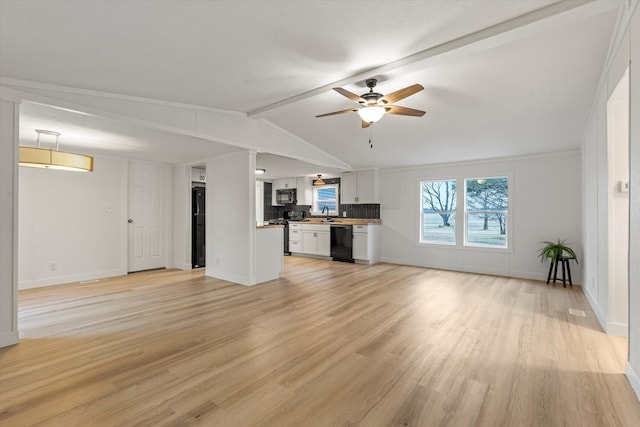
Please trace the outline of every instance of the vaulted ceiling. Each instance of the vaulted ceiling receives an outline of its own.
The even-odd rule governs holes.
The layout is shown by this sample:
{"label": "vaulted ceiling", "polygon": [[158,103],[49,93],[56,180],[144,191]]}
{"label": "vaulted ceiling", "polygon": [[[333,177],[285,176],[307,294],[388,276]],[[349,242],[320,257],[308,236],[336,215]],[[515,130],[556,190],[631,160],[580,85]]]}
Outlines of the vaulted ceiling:
{"label": "vaulted ceiling", "polygon": [[[242,112],[253,118],[268,121],[355,168],[387,168],[533,154],[578,149],[617,18],[624,1],[481,0],[457,1],[146,1],[124,2],[98,1],[0,1],[0,74],[3,84],[48,84],[55,88],[71,88]],[[87,118],[72,112],[40,105],[26,105],[23,109],[21,140],[35,139],[34,128],[56,127],[70,145],[93,143],[88,149],[100,153],[179,163],[237,149],[231,146],[181,135],[168,134],[100,117]],[[359,94],[367,91],[363,82],[366,77],[379,77],[378,92],[387,93],[418,82],[426,89],[398,104],[428,111],[424,118],[386,116],[369,130],[361,128],[357,114],[315,118],[319,114],[357,106],[331,89],[337,85]]]}

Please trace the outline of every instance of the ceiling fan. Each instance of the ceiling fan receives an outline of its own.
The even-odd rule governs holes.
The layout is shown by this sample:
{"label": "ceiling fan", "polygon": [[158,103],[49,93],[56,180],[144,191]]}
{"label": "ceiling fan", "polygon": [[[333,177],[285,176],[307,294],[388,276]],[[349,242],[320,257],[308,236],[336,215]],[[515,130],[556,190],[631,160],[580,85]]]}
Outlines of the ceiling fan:
{"label": "ceiling fan", "polygon": [[366,80],[366,84],[370,91],[359,96],[347,90],[338,87],[332,89],[344,96],[360,104],[361,108],[354,108],[318,115],[317,114],[316,118],[353,112],[357,112],[362,120],[362,128],[367,128],[380,119],[385,113],[418,117],[422,117],[425,113],[425,111],[394,105],[392,104],[425,89],[421,84],[415,84],[386,95],[372,91],[377,83],[377,79],[372,78]]}

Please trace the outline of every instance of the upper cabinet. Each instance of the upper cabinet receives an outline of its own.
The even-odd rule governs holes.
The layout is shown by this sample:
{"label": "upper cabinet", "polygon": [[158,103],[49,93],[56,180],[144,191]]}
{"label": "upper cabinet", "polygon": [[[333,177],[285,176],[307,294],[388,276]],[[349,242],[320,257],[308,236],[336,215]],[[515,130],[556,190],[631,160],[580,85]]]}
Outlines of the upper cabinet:
{"label": "upper cabinet", "polygon": [[375,204],[379,203],[378,189],[379,173],[377,170],[362,170],[364,171],[348,172],[341,174],[341,198],[340,202],[344,204]]}
{"label": "upper cabinet", "polygon": [[296,187],[296,178],[291,178],[287,179],[283,179],[275,180],[273,182],[273,189],[277,190],[282,189],[295,189]]}
{"label": "upper cabinet", "polygon": [[[273,180],[272,184],[272,206],[282,206],[277,203],[277,197],[276,199],[277,190],[290,189],[296,189],[296,178],[290,178],[286,179]],[[298,200],[298,204],[302,204],[299,202]],[[297,199],[299,200],[300,195]]]}
{"label": "upper cabinet", "polygon": [[306,177],[300,177],[296,178],[297,198],[297,205],[312,205],[312,178]]}

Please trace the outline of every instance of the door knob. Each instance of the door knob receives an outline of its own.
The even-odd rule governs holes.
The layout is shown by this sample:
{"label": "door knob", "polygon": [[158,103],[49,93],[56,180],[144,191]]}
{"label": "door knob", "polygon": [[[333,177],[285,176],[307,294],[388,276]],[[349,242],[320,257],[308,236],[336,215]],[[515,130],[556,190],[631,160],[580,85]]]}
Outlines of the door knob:
{"label": "door knob", "polygon": [[130,220],[129,218],[127,222],[129,223],[133,223],[134,222],[133,219],[130,218]]}

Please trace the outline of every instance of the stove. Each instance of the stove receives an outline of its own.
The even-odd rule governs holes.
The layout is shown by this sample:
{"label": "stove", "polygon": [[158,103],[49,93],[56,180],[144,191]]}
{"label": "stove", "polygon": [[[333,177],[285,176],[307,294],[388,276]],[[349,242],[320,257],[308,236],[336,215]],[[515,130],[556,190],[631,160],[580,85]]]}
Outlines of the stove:
{"label": "stove", "polygon": [[283,232],[283,241],[284,255],[291,255],[291,252],[289,250],[289,220],[282,218],[277,218],[275,219],[270,219],[268,224],[280,225],[284,225]]}

